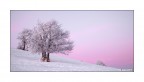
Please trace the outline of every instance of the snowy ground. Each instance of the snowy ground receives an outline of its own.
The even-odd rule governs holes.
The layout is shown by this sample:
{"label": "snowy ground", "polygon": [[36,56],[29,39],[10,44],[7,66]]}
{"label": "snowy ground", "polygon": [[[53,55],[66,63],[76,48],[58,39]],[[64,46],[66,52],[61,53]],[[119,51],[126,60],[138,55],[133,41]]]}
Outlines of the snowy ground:
{"label": "snowy ground", "polygon": [[11,49],[11,69],[9,69],[13,72],[18,71],[33,71],[31,72],[37,71],[35,72],[40,71],[63,71],[61,72],[66,71],[87,71],[91,72],[96,71],[133,71],[129,69],[128,70],[124,70],[123,68],[123,70],[110,67],[103,66],[92,64],[87,63],[76,60],[71,59],[67,58],[66,58],[52,54],[50,54],[50,58],[51,62],[42,62],[40,61],[41,55],[31,53],[27,51],[24,51],[16,49]]}

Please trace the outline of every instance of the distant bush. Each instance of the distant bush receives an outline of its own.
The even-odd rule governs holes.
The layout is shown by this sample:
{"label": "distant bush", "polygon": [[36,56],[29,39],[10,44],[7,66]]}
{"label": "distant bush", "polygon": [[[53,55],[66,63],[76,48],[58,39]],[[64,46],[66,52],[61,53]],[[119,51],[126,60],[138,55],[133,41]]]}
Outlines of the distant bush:
{"label": "distant bush", "polygon": [[106,66],[106,63],[105,65],[102,61],[98,61],[97,60],[96,65]]}

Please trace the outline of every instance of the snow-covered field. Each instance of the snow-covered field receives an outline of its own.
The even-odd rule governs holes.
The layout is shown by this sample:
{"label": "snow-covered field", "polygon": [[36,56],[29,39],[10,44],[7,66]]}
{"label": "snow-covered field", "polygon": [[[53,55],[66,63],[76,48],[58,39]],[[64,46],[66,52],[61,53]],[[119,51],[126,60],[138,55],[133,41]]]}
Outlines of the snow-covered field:
{"label": "snow-covered field", "polygon": [[52,54],[50,54],[50,58],[51,62],[42,62],[40,61],[41,55],[31,53],[31,52],[19,50],[17,49],[11,49],[11,69],[10,67],[11,72],[20,71],[24,72],[25,71],[33,71],[31,72],[37,71],[35,72],[40,71],[63,71],[61,72],[66,71],[91,71],[89,72],[98,71],[133,71],[130,69],[124,70],[123,68],[123,70],[110,67],[103,66],[92,64],[87,63],[76,60],[71,59],[67,58],[66,58]]}

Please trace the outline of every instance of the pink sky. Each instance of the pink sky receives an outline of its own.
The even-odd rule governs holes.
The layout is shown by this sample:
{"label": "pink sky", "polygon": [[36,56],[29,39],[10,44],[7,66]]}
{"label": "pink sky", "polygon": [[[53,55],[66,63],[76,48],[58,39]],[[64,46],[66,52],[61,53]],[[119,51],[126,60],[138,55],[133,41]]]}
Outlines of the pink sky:
{"label": "pink sky", "polygon": [[107,65],[112,67],[123,68],[133,68],[133,55],[134,57],[133,48],[133,11],[11,11],[11,46],[12,48],[16,48],[18,43],[17,37],[19,32],[21,32],[24,28],[28,28],[31,29],[36,25],[38,20],[45,22],[54,19],[58,21],[62,25],[62,29],[70,31],[70,39],[74,41],[74,50],[67,56],[66,57],[72,58],[91,63],[95,63],[99,60],[103,62]]}

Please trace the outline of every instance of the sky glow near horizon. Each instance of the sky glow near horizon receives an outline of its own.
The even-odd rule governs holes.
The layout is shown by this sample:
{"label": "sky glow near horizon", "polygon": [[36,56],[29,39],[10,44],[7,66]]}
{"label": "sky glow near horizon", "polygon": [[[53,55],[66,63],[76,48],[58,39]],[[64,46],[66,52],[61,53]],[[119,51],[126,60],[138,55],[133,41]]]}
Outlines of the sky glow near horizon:
{"label": "sky glow near horizon", "polygon": [[16,48],[18,44],[18,38],[17,40],[18,33],[20,33],[24,28],[33,29],[35,25],[36,25],[38,21],[45,22],[52,20],[56,20],[59,24],[63,24],[61,28],[70,32],[70,39],[75,42],[74,43],[74,48],[68,56],[64,56],[67,57],[91,63],[96,63],[97,61],[101,61],[105,63],[107,66],[119,68],[133,68],[133,55],[134,57],[133,48],[133,11],[11,11],[11,48]]}

